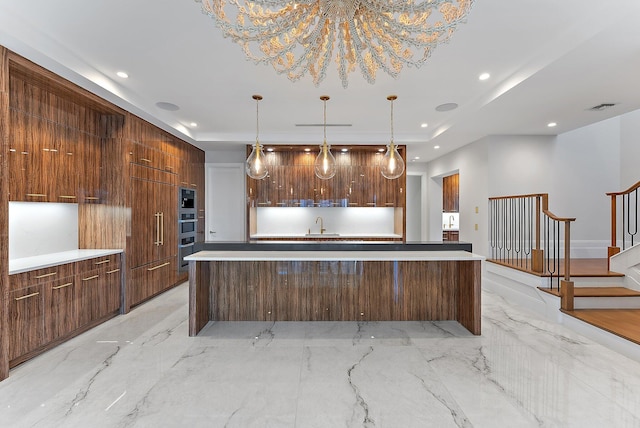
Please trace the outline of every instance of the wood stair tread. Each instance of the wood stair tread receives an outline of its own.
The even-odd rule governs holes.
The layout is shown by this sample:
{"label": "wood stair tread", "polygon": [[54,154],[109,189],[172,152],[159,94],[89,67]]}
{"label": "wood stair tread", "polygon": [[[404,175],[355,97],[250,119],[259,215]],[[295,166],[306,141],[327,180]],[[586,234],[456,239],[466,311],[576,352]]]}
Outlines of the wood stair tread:
{"label": "wood stair tread", "polygon": [[608,332],[640,345],[640,309],[578,309],[572,311],[560,310],[564,313]]}
{"label": "wood stair tread", "polygon": [[[623,287],[574,287],[574,297],[640,297],[640,292],[635,290],[630,289]],[[540,290],[559,297],[560,295],[559,290],[552,290],[547,288],[539,287]]]}

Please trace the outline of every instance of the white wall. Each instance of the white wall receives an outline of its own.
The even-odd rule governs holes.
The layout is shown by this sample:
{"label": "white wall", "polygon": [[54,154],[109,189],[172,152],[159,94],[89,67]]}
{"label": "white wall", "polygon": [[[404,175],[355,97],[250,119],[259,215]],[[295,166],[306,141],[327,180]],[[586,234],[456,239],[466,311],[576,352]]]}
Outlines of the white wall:
{"label": "white wall", "polygon": [[640,110],[626,114],[620,117],[621,122],[620,143],[620,187],[617,191],[625,190],[640,180],[640,170],[638,167],[640,160]]}
{"label": "white wall", "polygon": [[422,176],[418,175],[413,175],[407,174],[406,179],[406,241],[422,241]]}
{"label": "white wall", "polygon": [[58,203],[9,202],[9,260],[14,259],[67,251],[78,249],[78,204]]}
{"label": "white wall", "polygon": [[[428,184],[428,217],[429,228],[428,239],[434,241],[442,240],[442,177],[454,173],[459,173],[460,240],[472,243],[474,253],[486,254],[488,245],[487,219],[488,177],[488,143],[485,139],[471,144],[441,157],[427,164]],[[474,228],[477,223],[478,229]]]}

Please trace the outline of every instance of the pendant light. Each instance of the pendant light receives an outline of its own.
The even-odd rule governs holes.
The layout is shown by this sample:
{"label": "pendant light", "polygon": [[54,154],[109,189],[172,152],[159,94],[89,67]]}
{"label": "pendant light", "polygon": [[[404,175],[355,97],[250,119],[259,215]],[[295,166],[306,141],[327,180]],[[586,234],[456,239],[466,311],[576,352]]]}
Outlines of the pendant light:
{"label": "pendant light", "polygon": [[330,146],[327,144],[326,137],[326,102],[331,97],[324,95],[320,97],[324,104],[324,139],[323,143],[320,147],[320,151],[314,163],[315,173],[318,178],[323,179],[330,179],[334,177],[336,173],[336,161],[330,150]]}
{"label": "pendant light", "polygon": [[381,161],[381,172],[384,177],[388,179],[395,179],[401,177],[404,171],[405,167],[404,161],[400,155],[394,142],[393,131],[393,101],[397,99],[396,95],[391,95],[386,98],[391,102],[391,138],[390,143],[387,147],[387,150]]}
{"label": "pendant light", "polygon": [[246,173],[249,177],[257,180],[265,178],[268,174],[268,172],[265,163],[265,156],[258,138],[259,133],[258,108],[259,101],[263,99],[261,95],[253,95],[252,97],[256,102],[256,141],[249,156],[246,161],[245,168]]}

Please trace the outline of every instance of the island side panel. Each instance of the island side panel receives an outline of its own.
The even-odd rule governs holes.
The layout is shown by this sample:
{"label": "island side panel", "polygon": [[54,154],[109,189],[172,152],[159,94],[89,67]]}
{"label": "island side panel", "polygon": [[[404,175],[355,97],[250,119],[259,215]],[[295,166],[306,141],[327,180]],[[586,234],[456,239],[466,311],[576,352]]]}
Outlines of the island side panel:
{"label": "island side panel", "polygon": [[473,335],[481,335],[481,261],[476,260],[474,261],[457,261],[459,282],[458,289],[458,315],[457,319],[459,323],[469,330]]}
{"label": "island side panel", "polygon": [[210,309],[214,307],[215,303],[211,298],[210,290],[211,274],[211,264],[215,262],[203,262],[189,261],[189,336],[196,336],[204,327],[211,318]]}

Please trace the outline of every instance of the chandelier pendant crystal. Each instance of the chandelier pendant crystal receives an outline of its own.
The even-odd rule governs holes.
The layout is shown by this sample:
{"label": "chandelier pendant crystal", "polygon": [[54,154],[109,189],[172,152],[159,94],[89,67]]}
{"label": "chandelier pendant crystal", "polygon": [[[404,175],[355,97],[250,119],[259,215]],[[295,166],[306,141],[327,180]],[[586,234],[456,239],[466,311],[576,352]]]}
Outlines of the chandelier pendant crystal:
{"label": "chandelier pendant crystal", "polygon": [[474,0],[194,0],[202,4],[202,11],[213,19],[224,35],[240,45],[248,58],[256,63],[267,63],[272,65],[277,73],[286,75],[291,81],[297,81],[309,72],[316,87],[324,80],[330,61],[335,61],[343,87],[348,87],[348,75],[358,67],[366,80],[371,84],[375,82],[377,70],[381,70],[396,78],[404,66],[419,67],[424,64],[438,44],[447,42],[455,31],[457,25],[465,20]]}
{"label": "chandelier pendant crystal", "polygon": [[256,141],[249,156],[246,161],[245,166],[246,174],[251,178],[258,180],[263,179],[269,174],[265,164],[265,156],[258,137],[259,133],[259,126],[258,105],[260,100],[262,100],[262,96],[258,95],[253,95],[252,97],[256,102]]}
{"label": "chandelier pendant crystal", "polygon": [[326,101],[330,99],[329,96],[324,95],[320,97],[324,104],[323,112],[324,110],[324,138],[323,143],[320,147],[320,151],[314,163],[315,176],[321,179],[330,179],[334,177],[337,170],[335,158],[331,152],[330,147],[327,143],[326,138]]}
{"label": "chandelier pendant crystal", "polygon": [[393,101],[398,98],[394,94],[387,97],[391,104],[391,113],[390,117],[391,127],[391,138],[390,143],[387,147],[387,150],[381,161],[381,172],[384,177],[388,179],[397,179],[404,173],[405,165],[404,161],[398,151],[397,147],[394,142],[393,129]]}

